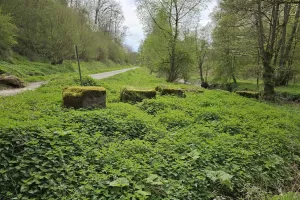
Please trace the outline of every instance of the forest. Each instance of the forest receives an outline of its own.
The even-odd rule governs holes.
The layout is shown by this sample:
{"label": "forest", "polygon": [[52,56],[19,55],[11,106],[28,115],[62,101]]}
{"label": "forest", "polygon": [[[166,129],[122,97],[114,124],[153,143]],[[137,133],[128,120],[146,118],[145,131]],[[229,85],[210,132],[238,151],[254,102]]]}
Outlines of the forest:
{"label": "forest", "polygon": [[[0,0],[0,200],[58,199],[143,200],[300,200],[300,24],[300,1],[293,0]],[[134,38],[138,44],[128,43],[128,38],[138,37],[137,33],[130,35],[132,30],[139,29],[131,26],[142,26],[144,33],[144,39]],[[140,24],[128,23],[137,20]],[[77,44],[78,56],[74,51]]]}

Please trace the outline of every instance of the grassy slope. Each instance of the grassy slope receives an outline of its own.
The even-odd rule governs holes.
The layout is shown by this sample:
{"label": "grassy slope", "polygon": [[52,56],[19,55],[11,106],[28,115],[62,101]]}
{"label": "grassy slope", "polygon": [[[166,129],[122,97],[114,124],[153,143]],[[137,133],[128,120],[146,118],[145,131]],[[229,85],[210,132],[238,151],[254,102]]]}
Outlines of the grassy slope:
{"label": "grassy slope", "polygon": [[277,192],[280,187],[284,190],[298,183],[293,179],[295,171],[291,168],[300,163],[300,110],[288,109],[240,97],[234,94],[218,91],[207,91],[203,94],[188,93],[186,99],[158,96],[156,100],[148,100],[136,105],[118,103],[120,89],[125,86],[152,88],[167,83],[150,75],[143,69],[139,69],[104,80],[98,81],[99,85],[106,87],[108,91],[108,108],[104,110],[67,110],[62,107],[61,92],[63,87],[75,84],[72,76],[59,77],[36,91],[29,91],[14,97],[0,98],[0,196],[45,199],[166,199],[210,199],[218,196],[229,197],[234,199],[250,197],[264,199],[268,193]]}
{"label": "grassy slope", "polygon": [[[61,74],[71,74],[78,73],[78,67],[77,62],[73,61],[66,61],[60,65],[52,65],[47,63],[33,62],[28,61],[25,59],[16,59],[14,65],[6,62],[0,62],[0,70],[17,76],[24,79],[25,81],[32,82],[44,80],[48,80],[55,77],[59,76]],[[99,62],[81,62],[81,69],[83,74],[99,73],[108,71],[112,71],[120,69],[128,66],[113,64],[115,63],[109,62],[106,64]]]}

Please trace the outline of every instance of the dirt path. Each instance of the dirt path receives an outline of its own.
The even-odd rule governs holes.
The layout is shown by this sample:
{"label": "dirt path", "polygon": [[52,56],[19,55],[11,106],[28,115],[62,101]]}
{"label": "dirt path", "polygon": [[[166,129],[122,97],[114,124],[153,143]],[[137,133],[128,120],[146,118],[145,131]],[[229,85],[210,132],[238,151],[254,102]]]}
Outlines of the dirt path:
{"label": "dirt path", "polygon": [[[25,88],[15,89],[0,90],[0,96],[11,96],[16,95],[25,91],[32,90],[34,90],[40,87],[45,84],[47,84],[47,82],[35,82],[33,83],[29,83]],[[135,68],[131,68],[114,71],[101,73],[99,74],[94,74],[90,75],[92,78],[97,79],[102,79],[106,78],[119,74],[132,70],[136,69],[138,67],[133,67]]]}
{"label": "dirt path", "polygon": [[21,93],[25,91],[31,90],[35,90],[36,89],[47,83],[48,82],[33,82],[35,83],[30,83],[24,88],[13,89],[1,90],[0,92],[0,96],[11,96]]}
{"label": "dirt path", "polygon": [[136,69],[138,67],[133,67],[135,68],[131,68],[119,70],[116,71],[106,72],[98,74],[94,74],[90,75],[92,78],[100,80],[101,79],[107,78],[118,74],[124,73],[128,71]]}

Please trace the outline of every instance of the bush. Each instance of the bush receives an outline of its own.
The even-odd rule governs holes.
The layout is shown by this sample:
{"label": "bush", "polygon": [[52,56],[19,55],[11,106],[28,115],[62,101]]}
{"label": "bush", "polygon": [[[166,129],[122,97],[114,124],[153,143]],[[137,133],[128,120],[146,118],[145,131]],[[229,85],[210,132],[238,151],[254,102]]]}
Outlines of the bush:
{"label": "bush", "polygon": [[[96,80],[89,76],[82,76],[82,86],[98,86],[98,85],[96,81]],[[77,85],[81,85],[81,83],[80,78],[75,78],[74,80]]]}
{"label": "bush", "polygon": [[4,75],[0,75],[0,84],[5,84],[3,85],[11,86],[17,88],[21,88],[25,87],[25,85],[24,81],[19,78],[15,76],[9,75],[10,76]]}

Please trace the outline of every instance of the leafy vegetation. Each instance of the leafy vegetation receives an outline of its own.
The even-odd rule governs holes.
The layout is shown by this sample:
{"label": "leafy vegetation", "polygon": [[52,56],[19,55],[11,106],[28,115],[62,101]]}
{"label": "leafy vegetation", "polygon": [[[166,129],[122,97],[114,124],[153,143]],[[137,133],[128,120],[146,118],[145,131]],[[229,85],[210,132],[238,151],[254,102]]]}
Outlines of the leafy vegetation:
{"label": "leafy vegetation", "polygon": [[[139,61],[149,69],[141,68],[103,80],[95,80],[87,75],[123,68],[125,64],[136,64],[137,54],[122,43],[127,30],[123,25],[124,18],[121,5],[117,0],[97,0],[93,1],[79,0],[0,0],[0,74],[13,74],[29,82],[43,80],[49,82],[34,91],[27,91],[16,96],[0,97],[0,199],[133,199],[174,200],[185,199],[272,200],[299,199],[300,183],[300,133],[299,86],[299,68],[298,64],[300,4],[292,1],[260,0],[220,1],[212,16],[213,23],[203,27],[199,26],[200,13],[206,0],[136,0],[138,12],[145,26],[146,39],[141,43]],[[101,105],[107,109],[67,109],[63,104],[63,89],[81,84],[74,55],[74,44],[78,44],[83,76],[82,85],[104,87],[108,100]],[[204,90],[194,86],[172,83],[181,79],[186,82],[197,76],[204,88],[217,86],[235,92]],[[262,94],[265,99],[273,101],[277,94],[282,99],[295,102],[288,104],[262,102],[259,98]],[[64,94],[66,99],[82,88],[74,87]],[[293,81],[295,85],[287,87]]]}
{"label": "leafy vegetation", "polygon": [[[159,1],[139,0],[141,1],[137,1],[140,15],[144,22],[147,28],[147,37],[141,46],[140,53],[140,61],[152,71],[150,72],[158,72],[161,76],[165,77],[168,82],[174,82],[180,79],[188,80],[190,74],[196,62],[196,56],[197,52],[193,44],[197,42],[197,38],[193,37],[189,34],[187,28],[188,30],[192,24],[188,21],[196,17],[199,6],[203,4],[204,0],[192,0],[168,1],[163,2]],[[186,28],[187,32],[183,32]]]}
{"label": "leafy vegetation", "polygon": [[62,89],[68,85],[76,85],[73,76],[61,76],[35,91],[29,91],[14,97],[0,98],[0,197],[6,199],[18,198],[23,199],[158,199],[266,199],[280,191],[289,191],[299,185],[296,167],[300,161],[300,136],[299,110],[282,107],[244,98],[232,93],[221,91],[206,91],[202,93],[186,92],[186,99],[173,96],[162,96],[133,105],[119,102],[121,88],[127,85],[137,87],[154,88],[158,85],[164,84],[174,88],[174,85],[149,75],[145,68],[129,72],[96,82],[107,89],[108,104],[106,110],[69,110],[62,107]]}
{"label": "leafy vegetation", "polygon": [[95,60],[104,62],[111,60],[116,63],[134,63],[136,55],[130,48],[123,45],[123,41],[125,33],[123,23],[124,19],[122,10],[119,4],[115,0],[108,1],[104,4],[100,6],[100,2],[92,1],[87,2],[78,0],[74,1],[56,0],[45,0],[41,1],[31,0],[9,0],[0,0],[0,6],[2,10],[0,17],[1,34],[0,32],[1,43],[0,50],[1,60],[8,57],[10,52],[11,46],[15,53],[19,54],[28,58],[32,61],[43,61],[48,62],[54,65],[58,64],[62,64],[64,60],[69,60],[74,58],[74,44],[78,45],[80,58],[86,61]]}

